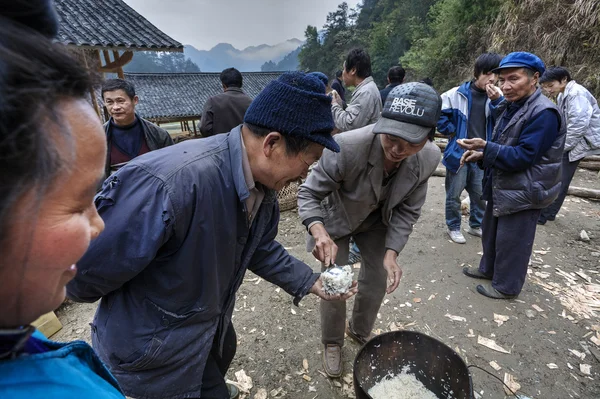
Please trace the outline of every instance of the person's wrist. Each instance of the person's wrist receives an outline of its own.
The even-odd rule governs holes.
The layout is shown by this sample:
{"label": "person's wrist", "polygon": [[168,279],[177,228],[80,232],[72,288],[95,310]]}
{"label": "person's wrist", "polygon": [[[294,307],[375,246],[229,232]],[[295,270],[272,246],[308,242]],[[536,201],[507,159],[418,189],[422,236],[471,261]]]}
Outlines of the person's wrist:
{"label": "person's wrist", "polygon": [[310,228],[309,230],[311,235],[315,238],[315,240],[322,237],[327,236],[327,232],[324,227],[324,224],[321,222],[315,222]]}

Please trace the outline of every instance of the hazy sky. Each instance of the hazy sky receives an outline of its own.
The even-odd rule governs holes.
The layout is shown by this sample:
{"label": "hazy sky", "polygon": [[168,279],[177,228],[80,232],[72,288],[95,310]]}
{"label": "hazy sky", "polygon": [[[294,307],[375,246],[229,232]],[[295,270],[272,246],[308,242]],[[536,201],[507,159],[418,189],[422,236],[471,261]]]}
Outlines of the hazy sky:
{"label": "hazy sky", "polygon": [[[130,6],[165,33],[184,44],[190,44],[201,50],[208,50],[220,42],[230,43],[240,50],[249,46],[264,44],[272,45],[293,38],[304,40],[304,32],[307,25],[314,25],[320,30],[326,21],[327,13],[336,9],[343,0],[123,0]],[[348,0],[349,7],[354,7],[360,0]]]}

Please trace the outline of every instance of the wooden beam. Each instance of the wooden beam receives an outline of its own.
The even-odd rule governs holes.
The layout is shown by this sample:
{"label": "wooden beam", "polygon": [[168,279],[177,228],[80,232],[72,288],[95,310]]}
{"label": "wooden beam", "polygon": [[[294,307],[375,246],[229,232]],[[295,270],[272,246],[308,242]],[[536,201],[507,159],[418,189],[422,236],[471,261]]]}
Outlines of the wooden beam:
{"label": "wooden beam", "polygon": [[[132,60],[133,56],[133,52],[129,51],[126,51],[112,61],[104,65],[100,66],[99,71],[104,73],[109,72],[118,73],[118,70],[124,66]],[[104,50],[105,55],[105,60],[111,61],[107,58],[108,51]]]}
{"label": "wooden beam", "polygon": [[[102,112],[96,98],[96,94],[93,87],[90,87],[89,89],[92,103],[93,107],[97,114],[101,121],[102,120],[103,120],[102,116]],[[90,69],[85,52],[82,52],[81,54],[83,58],[84,64],[87,70],[89,71]]]}
{"label": "wooden beam", "polygon": [[591,189],[579,187],[576,187],[570,186],[567,193],[568,195],[572,195],[584,198],[596,199],[600,199],[600,190]]}

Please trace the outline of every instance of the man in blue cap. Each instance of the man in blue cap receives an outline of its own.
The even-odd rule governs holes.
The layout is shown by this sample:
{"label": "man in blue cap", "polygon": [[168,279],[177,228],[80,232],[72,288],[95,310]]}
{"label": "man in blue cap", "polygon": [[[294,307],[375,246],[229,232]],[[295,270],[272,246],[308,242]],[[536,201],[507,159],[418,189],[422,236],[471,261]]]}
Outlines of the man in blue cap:
{"label": "man in blue cap", "polygon": [[106,180],[96,199],[96,206],[106,225],[105,233],[95,241],[78,265],[80,273],[68,286],[68,297],[78,301],[90,302],[101,301],[92,325],[92,342],[100,357],[112,371],[127,395],[139,398],[230,398],[224,378],[236,350],[236,335],[231,321],[237,292],[247,269],[278,285],[295,298],[296,304],[310,292],[326,300],[345,300],[357,291],[353,287],[347,295],[329,296],[324,292],[319,274],[292,256],[275,240],[279,218],[276,190],[307,175],[309,166],[319,159],[324,148],[338,153],[341,149],[331,135],[334,125],[330,110],[331,98],[325,94],[325,85],[315,76],[294,72],[284,74],[267,85],[246,111],[243,124],[228,133],[190,141],[137,157]]}
{"label": "man in blue cap", "polygon": [[501,106],[491,142],[478,138],[460,140],[458,144],[466,150],[461,159],[461,165],[465,162],[477,162],[484,169],[483,198],[487,203],[482,224],[482,237],[483,255],[478,269],[465,267],[462,272],[469,277],[489,280],[477,286],[477,291],[484,296],[497,299],[512,299],[520,293],[524,283],[534,241],[537,222],[541,210],[553,202],[561,190],[561,163],[566,131],[565,124],[556,105],[546,98],[538,87],[539,78],[545,72],[545,65],[538,56],[525,52],[515,52],[507,55],[493,72],[498,73],[500,86],[506,100]]}

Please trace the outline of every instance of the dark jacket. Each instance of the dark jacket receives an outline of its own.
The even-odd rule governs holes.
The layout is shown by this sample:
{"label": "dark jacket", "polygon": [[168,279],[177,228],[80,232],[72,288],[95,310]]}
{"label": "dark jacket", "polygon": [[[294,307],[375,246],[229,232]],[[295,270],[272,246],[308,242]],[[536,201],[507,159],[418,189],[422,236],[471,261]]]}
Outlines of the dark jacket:
{"label": "dark jacket", "polygon": [[385,104],[385,101],[390,91],[395,87],[401,84],[402,83],[389,83],[384,89],[380,90],[380,93],[382,102],[382,106],[386,105]]}
{"label": "dark jacket", "polygon": [[234,308],[235,296],[247,269],[284,289],[298,301],[306,295],[318,277],[310,267],[293,257],[276,241],[279,213],[276,192],[267,190],[255,219],[249,229],[245,201],[249,197],[242,166],[241,128],[235,128],[231,133],[200,140],[191,140],[135,159],[107,179],[95,202],[106,228],[78,264],[79,272],[67,288],[69,297],[76,301],[93,302],[102,298],[92,325],[92,343],[101,359],[106,363],[128,397],[157,399],[200,397],[202,376],[207,358],[216,335],[221,346]]}
{"label": "dark jacket", "polygon": [[[152,151],[173,145],[174,143],[171,137],[167,131],[152,123],[142,118],[136,113],[136,117],[141,123],[145,140],[150,150]],[[102,126],[104,127],[107,141],[107,149],[108,147],[105,169],[105,176],[110,176],[111,155],[112,123],[111,125],[112,117]]]}
{"label": "dark jacket", "polygon": [[209,98],[205,104],[199,127],[203,137],[207,137],[221,133],[227,133],[242,123],[246,111],[252,101],[252,99],[243,92],[241,88],[232,87],[227,88],[225,92]]}
{"label": "dark jacket", "polygon": [[[488,180],[491,176],[493,212],[496,217],[510,214],[529,209],[542,209],[550,205],[559,194],[561,187],[561,173],[562,157],[565,141],[566,127],[555,104],[541,94],[539,88],[516,112],[500,132],[499,128],[502,123],[502,114],[495,128],[493,141],[488,141],[484,151],[483,166],[491,169],[484,180],[484,186],[489,186]],[[532,131],[530,124],[543,112],[550,110],[545,114],[550,118],[557,117],[553,124],[536,123],[533,127],[540,126],[539,131]],[[548,149],[542,149],[545,137],[555,138],[548,145]],[[547,129],[543,126],[554,126]]]}
{"label": "dark jacket", "polygon": [[346,102],[345,95],[346,90],[342,82],[339,78],[335,78],[331,84],[331,87],[334,91],[335,89],[344,103]]}

